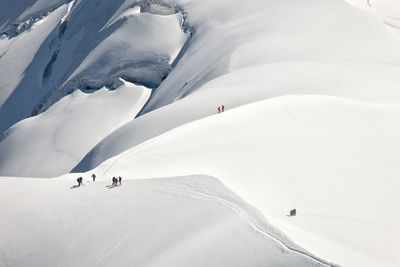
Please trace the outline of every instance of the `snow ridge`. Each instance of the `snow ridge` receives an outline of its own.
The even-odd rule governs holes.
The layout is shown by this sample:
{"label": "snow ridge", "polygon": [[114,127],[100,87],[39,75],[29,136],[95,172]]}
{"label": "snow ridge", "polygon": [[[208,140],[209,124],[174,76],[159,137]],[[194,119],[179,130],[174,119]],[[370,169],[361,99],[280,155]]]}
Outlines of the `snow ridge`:
{"label": "snow ridge", "polygon": [[40,1],[36,1],[34,5],[29,8],[14,21],[11,24],[10,21],[6,21],[0,28],[0,36],[2,35],[9,39],[13,39],[24,32],[30,30],[33,24],[38,23],[52,13],[62,5],[75,2],[75,0],[51,0],[46,3],[42,0]]}
{"label": "snow ridge", "polygon": [[[17,179],[13,177],[0,179],[0,236],[0,263],[24,266],[151,266],[347,266],[399,266],[400,215],[393,212],[400,201],[400,141],[400,49],[400,5],[394,0],[249,0],[245,3],[241,0],[22,0],[9,2],[0,11],[0,84],[0,175],[10,176],[48,178],[64,175],[55,179]],[[109,186],[111,176],[123,176],[123,186]],[[298,217],[289,217],[286,212],[297,207]],[[74,184],[77,177],[83,177],[85,182],[80,188]],[[95,182],[90,179],[93,173],[99,176]],[[180,177],[158,179],[154,177]]]}
{"label": "snow ridge", "polygon": [[[92,93],[105,88],[109,90],[119,90],[123,84],[120,78],[129,83],[146,87],[153,90],[166,78],[177,63],[184,47],[191,35],[190,30],[185,22],[186,14],[178,7],[170,2],[157,1],[147,5],[145,9],[142,2],[130,1],[130,6],[121,0],[118,5],[103,0],[93,0],[89,1],[72,1],[57,10],[58,21],[54,28],[46,37],[33,60],[27,67],[26,74],[11,95],[4,98],[4,102],[0,107],[0,131],[5,131],[2,138],[4,143],[0,148],[0,155],[7,157],[15,145],[15,153],[0,163],[0,174],[11,175],[10,170],[18,170],[13,166],[6,166],[15,155],[23,155],[22,147],[18,146],[19,140],[26,142],[29,138],[20,134],[29,132],[21,129],[31,124],[22,119],[31,115],[34,120],[41,121],[36,116],[44,113],[57,103],[77,90],[88,93]],[[63,174],[67,170],[71,170],[77,163],[75,157],[64,161],[65,166],[56,172],[53,168],[54,164],[49,164],[47,169],[42,167],[42,172],[38,172],[38,168],[31,166],[25,169],[37,170],[29,176],[54,176]],[[54,149],[52,153],[76,155],[80,153],[82,158],[88,151],[82,151],[83,146],[70,147],[70,151]],[[45,21],[31,31],[15,38],[17,42],[23,43],[25,39],[41,32],[40,27],[51,23]],[[18,137],[11,137],[17,132],[8,127],[18,122],[19,133]],[[134,118],[138,113],[120,114],[124,117]],[[48,142],[44,139],[29,146],[33,147]],[[12,55],[18,51],[8,51],[9,60],[12,60]],[[21,98],[30,99],[22,106]],[[55,131],[58,126],[54,125],[53,129],[46,127],[48,131]],[[137,110],[134,98],[131,105]],[[19,175],[27,175],[26,171],[21,171]],[[93,118],[99,124],[103,123],[99,119]],[[102,18],[94,20],[94,16]],[[138,7],[142,11],[137,13]],[[87,25],[83,29],[80,25]],[[98,128],[105,128],[99,125]]]}
{"label": "snow ridge", "polygon": [[[150,8],[154,5],[165,8],[170,11],[166,14],[161,14],[167,17],[176,15],[185,36],[192,36],[191,29],[185,26],[185,14],[180,7],[173,6],[170,2],[156,1],[156,3],[149,4],[147,9],[143,8],[143,3],[123,8],[125,12],[115,18],[111,18],[103,28],[99,31],[102,36],[106,36],[111,32],[115,37],[110,36],[105,38],[103,42],[90,53],[80,65],[60,87],[56,92],[39,103],[32,114],[33,115],[46,111],[51,105],[78,88],[83,89],[98,89],[106,86],[112,88],[116,86],[115,83],[120,77],[129,82],[145,86],[152,89],[156,89],[172,70],[174,66],[179,59],[178,57],[185,44],[176,44],[178,48],[167,56],[158,50],[153,56],[151,51],[146,57],[146,51],[135,51],[138,42],[138,38],[128,41],[134,44],[128,50],[119,44],[113,48],[113,39],[122,38],[122,35],[136,35],[135,28],[144,26],[142,20],[151,25],[151,18],[156,19],[157,11]],[[47,80],[50,75],[47,70],[51,68],[58,55],[58,51],[55,51],[49,63],[44,72],[43,79]],[[60,38],[67,26],[66,21],[60,25]],[[125,50],[129,51],[137,58],[127,58]],[[115,51],[119,49],[123,49],[125,54],[118,55]],[[98,63],[94,62],[101,56],[107,59]],[[174,39],[171,29],[166,29],[170,34],[169,38]],[[160,19],[154,23],[160,23],[160,27],[165,19]],[[155,42],[152,35],[141,37],[151,39]],[[147,29],[150,33],[152,28],[147,26]],[[185,43],[188,41],[182,40],[176,41]],[[138,52],[145,54],[145,56],[139,55]],[[96,49],[101,51],[96,54]],[[107,47],[107,41],[111,47]],[[178,38],[183,39],[180,35]],[[138,23],[142,25],[134,25]]]}
{"label": "snow ridge", "polygon": [[[180,188],[169,188],[168,190],[172,192],[176,192],[187,196],[193,198],[200,199],[208,201],[215,202],[232,210],[247,222],[252,229],[262,235],[278,243],[283,248],[296,254],[307,258],[323,266],[337,267],[338,265],[328,262],[320,258],[315,256],[296,245],[288,239],[280,232],[268,225],[261,219],[254,221],[255,216],[248,214],[250,210],[255,209],[248,205],[245,209],[240,206],[233,201],[224,198],[212,193],[208,190],[205,192],[196,191],[188,189]],[[261,214],[257,215],[261,217]]]}

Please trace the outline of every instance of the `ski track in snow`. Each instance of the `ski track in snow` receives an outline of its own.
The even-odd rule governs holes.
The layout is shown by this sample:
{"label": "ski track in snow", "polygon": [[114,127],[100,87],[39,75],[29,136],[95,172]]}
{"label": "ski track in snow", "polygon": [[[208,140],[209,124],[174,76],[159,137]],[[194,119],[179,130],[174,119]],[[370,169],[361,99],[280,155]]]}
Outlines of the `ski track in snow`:
{"label": "ski track in snow", "polygon": [[297,248],[295,248],[277,236],[270,232],[257,225],[251,220],[251,216],[248,215],[248,212],[233,202],[223,198],[217,196],[212,194],[202,193],[201,192],[187,189],[178,188],[174,187],[175,188],[169,188],[169,192],[175,192],[188,197],[193,198],[204,200],[212,201],[217,203],[232,210],[236,214],[242,218],[253,230],[257,232],[263,236],[273,240],[274,241],[279,244],[282,248],[301,256],[305,257],[317,263],[324,265],[324,266],[335,267],[340,266],[335,264],[328,262],[313,255],[312,254]]}

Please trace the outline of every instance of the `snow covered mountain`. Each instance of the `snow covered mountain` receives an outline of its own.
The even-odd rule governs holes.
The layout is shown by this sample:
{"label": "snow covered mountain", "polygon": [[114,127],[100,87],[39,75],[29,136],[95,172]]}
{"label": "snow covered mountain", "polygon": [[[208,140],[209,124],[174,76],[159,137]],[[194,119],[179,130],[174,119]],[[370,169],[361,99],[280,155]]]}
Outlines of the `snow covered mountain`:
{"label": "snow covered mountain", "polygon": [[[23,0],[11,2],[3,0],[0,4],[0,173],[1,194],[0,247],[0,266],[376,266],[400,266],[400,216],[394,211],[400,202],[400,139],[400,6],[396,0],[218,0],[71,0]],[[108,185],[113,176],[123,176],[123,185],[117,188]],[[78,176],[84,177],[84,186],[78,188],[73,185]],[[291,208],[297,208],[297,217],[286,216]],[[223,105],[226,109],[219,115],[217,108]],[[91,173],[98,175],[96,182],[91,181]]]}

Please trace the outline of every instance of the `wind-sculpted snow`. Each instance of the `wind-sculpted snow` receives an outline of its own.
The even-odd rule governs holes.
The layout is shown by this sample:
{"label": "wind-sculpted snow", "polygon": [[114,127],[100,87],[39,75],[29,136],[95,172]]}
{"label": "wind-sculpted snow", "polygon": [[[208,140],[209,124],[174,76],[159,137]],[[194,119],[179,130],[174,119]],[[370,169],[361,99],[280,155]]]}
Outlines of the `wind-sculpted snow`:
{"label": "wind-sculpted snow", "polygon": [[[400,96],[398,88],[400,67],[400,40],[390,27],[368,14],[342,1],[336,0],[321,1],[315,0],[304,0],[295,2],[289,1],[266,1],[258,3],[256,11],[251,4],[242,6],[241,3],[220,1],[213,3],[213,9],[209,10],[208,5],[190,1],[182,4],[188,15],[186,21],[193,27],[195,32],[179,62],[171,73],[154,93],[140,114],[144,116],[119,129],[96,146],[73,171],[86,171],[97,166],[106,159],[175,127],[199,118],[215,113],[217,106],[223,103],[231,108],[263,99],[290,94],[316,94],[340,96],[376,102],[399,102]],[[190,100],[176,101],[193,94]],[[164,108],[159,107],[174,103]],[[253,25],[246,28],[242,25]]]}
{"label": "wind-sculpted snow", "polygon": [[181,14],[165,16],[158,16],[148,13],[137,14],[137,13],[122,18],[103,30],[106,34],[110,31],[113,33],[108,37],[91,52],[71,76],[67,83],[76,80],[78,84],[83,83],[95,88],[101,85],[114,80],[116,78],[121,77],[132,82],[146,85],[147,87],[156,88],[171,71],[171,65],[185,42],[187,37],[180,27],[183,18]]}
{"label": "wind-sculpted snow", "polygon": [[0,14],[0,35],[4,34],[10,37],[14,37],[24,31],[29,29],[32,25],[34,23],[43,18],[56,9],[65,3],[70,1],[62,0],[35,0],[13,1],[12,5],[8,2],[9,3],[4,3],[5,0],[1,3]]}
{"label": "wind-sculpted snow", "polygon": [[[215,105],[211,109],[201,102],[193,103],[185,109],[196,109],[194,113],[174,109],[174,119],[161,123],[148,120],[130,124],[141,125],[140,137],[132,137],[126,144],[105,146],[103,142],[85,158],[76,170],[87,170],[96,166],[109,157],[141,142],[184,123],[213,113],[218,101],[223,101],[231,107],[248,103],[252,101],[292,93],[327,94],[382,101],[386,99],[397,100],[396,90],[398,82],[399,40],[387,26],[363,12],[338,0],[321,1],[309,0],[294,3],[285,1],[258,3],[257,10],[251,10],[252,6],[234,2],[217,1],[210,6],[201,2],[187,1],[177,3],[158,1],[149,6],[135,1],[116,1],[90,0],[71,3],[60,8],[58,17],[60,22],[39,48],[37,55],[27,67],[22,80],[16,84],[24,68],[11,75],[13,67],[8,64],[17,52],[18,45],[42,32],[39,28],[51,23],[47,19],[31,31],[18,37],[2,59],[7,77],[4,87],[4,101],[0,110],[0,127],[1,131],[27,116],[45,111],[55,102],[78,88],[98,89],[105,85],[111,86],[120,76],[130,81],[157,88],[139,115],[145,114],[189,95],[198,90],[207,90],[209,81],[227,73],[229,78],[240,77],[240,82],[235,86],[244,88],[232,95],[228,89],[218,96],[209,97],[204,100]],[[247,69],[256,66],[258,74],[246,80]],[[190,27],[195,33],[184,46],[188,34],[181,27]],[[2,40],[8,44],[12,40]],[[151,120],[158,116],[150,115]],[[289,10],[298,10],[295,14]],[[237,25],[253,25],[247,27]],[[173,63],[175,68],[171,73]]]}
{"label": "wind-sculpted snow", "polygon": [[0,39],[0,48],[1,52],[0,65],[1,70],[0,75],[0,132],[2,132],[16,122],[30,115],[34,107],[46,94],[46,90],[39,90],[41,81],[41,73],[45,67],[52,53],[48,46],[51,39],[52,32],[56,31],[58,23],[67,10],[67,6],[63,5],[55,11],[45,18],[35,23],[32,27],[30,31],[24,32],[17,37],[10,39]]}
{"label": "wind-sculpted snow", "polygon": [[[5,133],[9,127],[27,117],[39,114],[49,109],[54,103],[78,89],[93,92],[104,87],[115,89],[119,87],[120,77],[130,82],[156,88],[171,71],[172,66],[190,34],[182,28],[184,18],[182,14],[169,4],[152,6],[146,6],[137,1],[115,1],[88,0],[84,1],[70,1],[36,23],[28,30],[14,37],[0,40],[0,69],[0,132],[4,133],[1,140],[8,143],[0,144],[0,152],[2,156],[0,174],[39,176],[50,176],[59,175],[71,170],[95,144],[115,129],[105,125],[106,131],[99,130],[93,138],[83,146],[79,143],[67,142],[63,149],[50,146],[59,141],[49,140],[49,136],[65,135],[71,130],[57,124],[65,119],[71,121],[77,118],[70,114],[57,115],[53,124],[45,127],[49,134],[40,134],[44,131],[36,131],[36,135],[32,137],[30,127],[23,123],[18,124],[18,134],[14,128]],[[131,108],[120,110],[113,126],[120,126],[120,118],[133,118],[146,102],[140,101],[140,107],[133,96],[130,103]],[[41,153],[56,161],[31,156],[40,147],[46,153]],[[73,124],[77,133],[89,127],[80,121]],[[89,119],[97,125],[103,118],[94,112]],[[21,142],[14,140],[23,140],[28,147],[28,153],[22,153]],[[24,160],[27,165],[22,169],[17,167],[16,161]],[[120,104],[114,101],[114,106],[126,105],[125,99],[120,98]],[[44,3],[37,1],[30,11],[35,10]],[[53,157],[54,153],[62,157],[68,156],[62,160]],[[98,107],[105,110],[113,107]],[[75,106],[75,110],[80,110],[81,106]],[[31,160],[25,161],[26,156]]]}
{"label": "wind-sculpted snow", "polygon": [[[89,181],[79,188],[72,186],[70,177],[51,181],[38,179],[16,179],[4,178],[0,180],[0,188],[7,186],[8,190],[0,194],[0,228],[2,232],[0,243],[0,266],[7,266],[132,266],[207,266],[211,267],[230,266],[264,266],[277,267],[296,266],[300,267],[323,266],[331,266],[307,253],[291,243],[278,230],[266,223],[264,218],[236,195],[214,178],[201,175],[196,176],[134,181],[123,181],[122,186],[112,187],[104,177],[94,183]],[[10,198],[20,200],[10,202]],[[29,220],[24,219],[29,215]]]}
{"label": "wind-sculpted snow", "polygon": [[[134,178],[145,178],[186,175],[194,173],[203,173],[217,177],[226,185],[263,213],[266,218],[285,231],[295,242],[319,257],[342,266],[399,266],[400,258],[398,253],[400,216],[396,211],[400,198],[400,181],[398,177],[400,170],[400,105],[374,104],[334,97],[310,96],[286,96],[254,103],[187,124],[140,144],[106,161],[93,171],[104,177],[109,177],[116,173]],[[288,211],[296,207],[297,217],[288,217]]]}
{"label": "wind-sculpted snow", "polygon": [[[294,2],[289,0],[275,1],[248,1],[245,6],[241,1],[226,1],[214,1],[211,6],[202,2],[190,1],[183,1],[182,6],[188,14],[186,22],[193,27],[196,33],[192,39],[184,55],[175,69],[156,91],[142,113],[146,113],[185,97],[209,81],[224,74],[237,72],[244,68],[284,62],[293,63],[312,61],[322,62],[328,65],[335,62],[358,63],[383,63],[400,64],[399,39],[394,33],[392,29],[368,14],[340,0],[303,0]],[[346,71],[342,75],[352,75]],[[249,84],[258,82],[249,80]]]}
{"label": "wind-sculpted snow", "polygon": [[[0,78],[5,81],[0,84],[0,132],[4,131],[16,122],[27,117],[44,111],[61,98],[79,88],[91,88],[98,89],[106,85],[112,85],[117,79],[121,77],[133,82],[151,87],[157,87],[160,83],[170,72],[172,63],[187,39],[188,33],[183,32],[182,25],[183,16],[174,8],[170,7],[176,14],[164,15],[152,14],[153,9],[143,9],[143,13],[138,13],[124,16],[124,11],[140,6],[140,1],[123,1],[87,0],[83,1],[72,1],[62,6],[44,18],[36,22],[29,31],[25,31],[13,38],[4,38],[0,40],[1,69]],[[25,49],[24,56],[20,57],[19,52]],[[16,62],[12,62],[16,58],[21,58]],[[111,18],[115,21],[110,24]]]}
{"label": "wind-sculpted snow", "polygon": [[[36,177],[52,177],[66,173],[71,170],[91,148],[106,136],[117,128],[133,118],[138,113],[150,96],[150,89],[121,81],[121,85],[113,91],[105,88],[95,91],[91,90],[77,91],[67,96],[49,108],[46,112],[34,117],[23,120],[8,129],[0,143],[0,175],[14,175]],[[21,169],[20,161],[24,163]]]}
{"label": "wind-sculpted snow", "polygon": [[[189,16],[187,20],[195,29],[195,34],[175,69],[154,93],[141,114],[152,111],[144,117],[131,122],[108,137],[89,153],[74,171],[85,171],[95,167],[106,159],[142,142],[173,128],[188,122],[214,113],[218,105],[224,103],[231,108],[263,99],[289,94],[319,94],[341,96],[379,102],[393,101],[398,102],[400,97],[398,89],[400,65],[400,41],[391,28],[365,13],[340,1],[314,1],[308,0],[294,3],[283,1],[258,5],[256,10],[246,10],[250,5],[239,8],[234,4],[228,5],[224,2],[219,2],[212,11],[218,24],[202,20],[205,10],[193,3],[185,7],[189,15],[192,9],[196,8],[195,15]],[[187,96],[196,91],[206,91],[195,94],[197,99],[179,101],[162,109],[156,109]],[[252,25],[252,28],[234,27],[239,23],[243,25]],[[226,72],[230,74],[216,78]]]}
{"label": "wind-sculpted snow", "polygon": [[[400,27],[397,3],[387,0],[145,0],[121,0],[27,1],[22,6],[10,0],[10,14],[1,17],[0,31],[7,30],[0,40],[0,133],[0,174],[44,177],[62,174],[71,170],[78,173],[52,180],[4,178],[0,180],[1,219],[0,224],[0,263],[15,266],[75,266],[313,266],[339,264],[345,266],[399,266],[400,218],[396,211],[399,202],[400,116]],[[186,176],[202,173],[216,177],[262,213],[258,214],[216,182],[204,176],[152,181],[125,181],[143,178]],[[71,185],[79,175],[87,179],[95,171],[99,183],[86,182],[79,190]],[[123,186],[114,188],[107,183],[115,175],[123,177]],[[298,217],[286,216],[292,208],[297,208]],[[266,222],[263,216],[285,233],[287,237]],[[225,105],[225,111],[219,115],[217,108]]]}
{"label": "wind-sculpted snow", "polygon": [[[94,148],[79,164],[73,171],[81,172],[90,170],[109,158],[115,156],[124,151],[183,124],[215,114],[219,105],[224,104],[229,110],[242,105],[269,98],[286,95],[296,95],[313,94],[341,96],[349,98],[360,99],[370,102],[391,103],[400,103],[400,92],[397,85],[400,84],[399,67],[391,64],[375,64],[371,63],[351,64],[338,62],[327,64],[320,62],[283,62],[269,65],[264,65],[245,69],[225,75],[213,80],[196,92],[177,102],[172,105],[165,106],[131,121],[108,136]],[[157,124],[152,123],[157,120]]]}

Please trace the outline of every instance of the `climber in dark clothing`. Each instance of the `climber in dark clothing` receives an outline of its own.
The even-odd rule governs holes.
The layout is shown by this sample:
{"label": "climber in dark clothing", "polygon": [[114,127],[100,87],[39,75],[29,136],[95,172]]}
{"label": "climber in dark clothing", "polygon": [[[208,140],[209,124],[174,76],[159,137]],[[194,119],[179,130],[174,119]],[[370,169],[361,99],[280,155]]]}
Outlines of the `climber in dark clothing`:
{"label": "climber in dark clothing", "polygon": [[292,209],[294,210],[290,210],[290,216],[296,216],[296,209]]}

